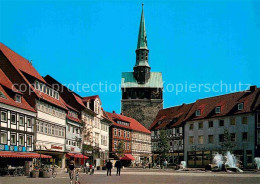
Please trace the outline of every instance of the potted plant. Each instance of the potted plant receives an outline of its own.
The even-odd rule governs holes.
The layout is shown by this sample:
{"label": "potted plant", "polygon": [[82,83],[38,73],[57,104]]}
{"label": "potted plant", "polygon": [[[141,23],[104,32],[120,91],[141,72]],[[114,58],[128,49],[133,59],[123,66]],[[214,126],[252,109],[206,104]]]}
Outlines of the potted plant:
{"label": "potted plant", "polygon": [[38,178],[39,176],[39,169],[35,169],[35,168],[30,172],[30,176],[33,178]]}

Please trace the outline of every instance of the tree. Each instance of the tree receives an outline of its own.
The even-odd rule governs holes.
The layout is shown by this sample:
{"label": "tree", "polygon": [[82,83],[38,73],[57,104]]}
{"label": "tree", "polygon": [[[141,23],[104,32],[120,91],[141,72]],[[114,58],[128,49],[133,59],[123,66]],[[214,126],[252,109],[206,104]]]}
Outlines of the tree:
{"label": "tree", "polygon": [[226,152],[227,151],[231,151],[235,148],[236,144],[235,142],[231,140],[231,135],[228,129],[226,128],[224,128],[223,142],[220,143],[220,144],[222,151]]}
{"label": "tree", "polygon": [[167,157],[167,155],[169,152],[170,147],[169,149],[168,139],[166,133],[166,131],[164,130],[160,130],[160,136],[158,142],[158,153],[161,159],[165,160]]}
{"label": "tree", "polygon": [[125,145],[124,141],[120,140],[118,143],[116,152],[117,156],[122,157],[125,149],[124,146]]}

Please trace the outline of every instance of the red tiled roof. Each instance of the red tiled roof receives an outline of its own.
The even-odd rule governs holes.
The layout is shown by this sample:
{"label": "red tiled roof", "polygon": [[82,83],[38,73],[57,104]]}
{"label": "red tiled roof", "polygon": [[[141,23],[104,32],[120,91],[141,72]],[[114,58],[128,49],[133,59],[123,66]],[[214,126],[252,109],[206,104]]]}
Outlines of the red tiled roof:
{"label": "red tiled roof", "polygon": [[[17,90],[13,85],[6,75],[5,75],[1,69],[0,70],[0,90],[4,95],[7,98],[4,98],[0,97],[0,103],[2,103],[16,107],[27,110],[34,112],[36,111],[27,103],[27,102],[22,95],[22,93]],[[8,93],[9,92],[5,90],[4,87],[9,89],[13,91],[15,93],[19,93],[22,97],[21,103],[17,102],[12,98],[10,96]]]}
{"label": "red tiled roof", "polygon": [[3,53],[8,59],[11,63],[16,69],[26,73],[36,78],[42,82],[46,83],[44,79],[42,77],[32,65],[29,61],[18,54],[6,46],[2,43],[0,43],[0,49]]}
{"label": "red tiled roof", "polygon": [[80,119],[72,117],[72,116],[67,115],[67,117],[68,119],[76,122],[81,123]]}
{"label": "red tiled roof", "polygon": [[0,157],[9,158],[52,158],[52,156],[41,154],[41,155],[37,153],[29,152],[18,152],[4,151],[0,151]]}
{"label": "red tiled roof", "polygon": [[[194,104],[184,104],[182,105],[173,107],[165,109],[160,110],[157,115],[155,119],[151,125],[149,129],[151,130],[154,129],[162,129],[166,127],[173,127],[181,125],[186,117],[186,116],[193,105]],[[158,122],[161,122],[159,125]]]}
{"label": "red tiled roof", "polygon": [[84,102],[85,101],[94,100],[98,98],[100,101],[100,99],[99,95],[95,95],[93,96],[84,97],[82,98]]}
{"label": "red tiled roof", "polygon": [[73,93],[73,95],[77,102],[82,106],[86,108],[86,107],[83,102],[82,98],[77,95],[78,94]]}
{"label": "red tiled roof", "polygon": [[[114,126],[120,127],[132,130],[141,132],[149,134],[152,133],[136,120],[132,118],[122,115],[119,114],[106,112],[106,113],[108,117],[112,122]],[[127,122],[131,125],[129,126],[127,126],[116,123],[115,119],[116,120],[119,120]]]}
{"label": "red tiled roof", "polygon": [[23,72],[32,76],[45,84],[47,84],[45,80],[42,77],[32,65],[30,62],[6,46],[2,43],[0,43],[0,49],[2,52],[14,67],[17,71],[30,87],[35,94],[40,98],[41,98],[46,101],[64,109],[67,109],[65,105],[60,101],[41,92],[35,89],[28,80],[23,73]]}

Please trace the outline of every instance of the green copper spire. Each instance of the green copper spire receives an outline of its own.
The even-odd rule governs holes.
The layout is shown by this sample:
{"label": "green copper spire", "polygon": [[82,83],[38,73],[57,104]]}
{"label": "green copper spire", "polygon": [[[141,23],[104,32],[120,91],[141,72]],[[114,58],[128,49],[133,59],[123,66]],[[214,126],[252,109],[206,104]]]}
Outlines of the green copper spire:
{"label": "green copper spire", "polygon": [[147,44],[147,37],[146,33],[145,24],[144,12],[143,8],[144,4],[142,4],[142,10],[140,23],[139,32],[138,38],[137,49],[148,49]]}

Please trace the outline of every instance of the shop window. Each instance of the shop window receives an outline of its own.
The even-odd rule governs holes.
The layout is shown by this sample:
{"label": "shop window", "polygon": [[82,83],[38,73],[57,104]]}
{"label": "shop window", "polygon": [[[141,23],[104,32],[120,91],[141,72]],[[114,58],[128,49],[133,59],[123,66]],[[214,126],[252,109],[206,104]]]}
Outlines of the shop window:
{"label": "shop window", "polygon": [[0,143],[3,144],[7,144],[7,132],[0,132]]}
{"label": "shop window", "polygon": [[11,134],[10,141],[11,146],[12,145],[16,145],[17,143],[16,134]]}
{"label": "shop window", "polygon": [[2,111],[1,114],[1,121],[2,121],[6,122],[7,120],[7,112]]}

